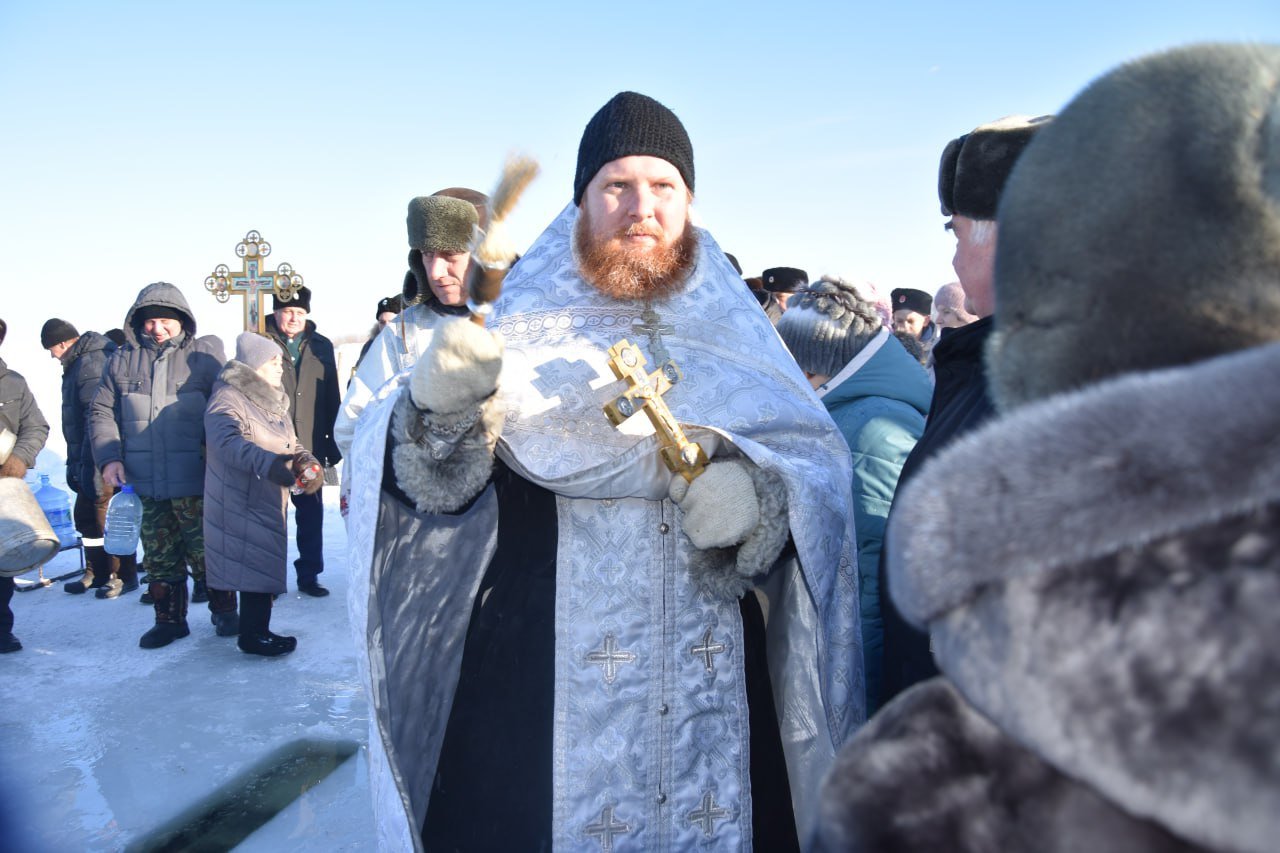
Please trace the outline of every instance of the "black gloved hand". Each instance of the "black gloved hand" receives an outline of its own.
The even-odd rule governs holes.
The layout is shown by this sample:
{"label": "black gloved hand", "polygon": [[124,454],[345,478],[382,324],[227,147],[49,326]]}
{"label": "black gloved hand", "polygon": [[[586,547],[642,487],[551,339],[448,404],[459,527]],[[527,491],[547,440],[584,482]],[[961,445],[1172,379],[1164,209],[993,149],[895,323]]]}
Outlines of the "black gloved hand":
{"label": "black gloved hand", "polygon": [[271,464],[267,473],[267,479],[276,484],[288,488],[295,485],[295,477],[292,469],[294,456],[279,453]]}

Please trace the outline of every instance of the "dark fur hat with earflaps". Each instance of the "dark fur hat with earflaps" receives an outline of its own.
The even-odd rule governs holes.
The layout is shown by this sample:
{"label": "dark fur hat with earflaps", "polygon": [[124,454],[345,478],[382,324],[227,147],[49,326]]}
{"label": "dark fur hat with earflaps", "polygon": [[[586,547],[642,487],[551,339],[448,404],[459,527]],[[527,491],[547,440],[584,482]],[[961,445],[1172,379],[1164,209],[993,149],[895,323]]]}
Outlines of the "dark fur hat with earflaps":
{"label": "dark fur hat with earflaps", "polygon": [[982,125],[950,142],[942,154],[939,170],[939,195],[943,216],[959,215],[978,220],[995,220],[1004,186],[1021,154],[1041,128],[1050,122],[1050,115],[1034,118],[1011,116]]}
{"label": "dark fur hat with earflaps", "polygon": [[469,251],[475,239],[477,229],[484,230],[488,221],[488,197],[478,191],[459,187],[442,189],[433,195],[416,197],[409,202],[406,222],[410,251],[408,257],[410,272],[405,278],[403,296],[405,306],[425,301],[432,297],[421,253],[441,252],[452,253]]}

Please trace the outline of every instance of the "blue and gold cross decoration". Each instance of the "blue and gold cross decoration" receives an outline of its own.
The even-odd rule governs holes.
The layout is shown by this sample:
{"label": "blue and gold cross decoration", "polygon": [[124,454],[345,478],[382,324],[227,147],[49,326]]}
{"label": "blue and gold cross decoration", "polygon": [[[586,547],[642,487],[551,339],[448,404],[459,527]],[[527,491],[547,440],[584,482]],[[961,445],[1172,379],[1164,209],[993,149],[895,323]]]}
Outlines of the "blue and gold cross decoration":
{"label": "blue and gold cross decoration", "polygon": [[225,263],[217,265],[204,284],[220,303],[226,303],[234,294],[244,298],[244,330],[265,333],[264,301],[269,291],[282,301],[291,301],[303,285],[303,277],[294,270],[290,264],[282,262],[273,270],[262,269],[262,262],[271,252],[271,247],[256,230],[250,230],[236,248],[236,255],[242,259],[242,270],[234,274]]}

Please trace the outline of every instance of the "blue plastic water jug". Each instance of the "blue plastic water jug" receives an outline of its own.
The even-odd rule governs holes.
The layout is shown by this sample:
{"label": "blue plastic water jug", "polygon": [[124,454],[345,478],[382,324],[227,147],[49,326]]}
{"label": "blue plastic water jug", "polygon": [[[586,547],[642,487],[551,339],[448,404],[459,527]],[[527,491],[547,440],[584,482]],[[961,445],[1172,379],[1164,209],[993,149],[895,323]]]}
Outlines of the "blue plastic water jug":
{"label": "blue plastic water jug", "polygon": [[104,548],[111,555],[135,555],[139,539],[142,516],[142,504],[140,499],[135,493],[131,484],[124,484],[119,492],[110,499],[106,516],[105,525]]}
{"label": "blue plastic water jug", "polygon": [[35,492],[35,497],[62,546],[71,546],[77,542],[77,536],[72,517],[70,500],[66,493],[50,484],[49,474],[40,474],[40,486]]}

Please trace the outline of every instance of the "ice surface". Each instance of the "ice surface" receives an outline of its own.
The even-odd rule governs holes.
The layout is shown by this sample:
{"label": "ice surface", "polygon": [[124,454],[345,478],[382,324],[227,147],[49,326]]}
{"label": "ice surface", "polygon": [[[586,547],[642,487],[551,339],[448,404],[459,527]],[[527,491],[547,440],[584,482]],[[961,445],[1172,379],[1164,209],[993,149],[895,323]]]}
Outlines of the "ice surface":
{"label": "ice surface", "polygon": [[[288,592],[274,603],[272,630],[299,638],[296,652],[279,658],[261,658],[240,653],[233,638],[216,637],[205,604],[190,606],[191,635],[157,651],[138,648],[138,639],[154,622],[154,611],[137,601],[142,589],[113,600],[63,593],[61,584],[14,594],[15,632],[25,649],[0,656],[0,805],[26,838],[0,837],[0,850],[71,851],[122,850],[201,801],[273,750],[298,739],[357,742],[360,750],[235,848],[244,851],[372,851],[375,847],[365,756],[369,710],[358,679],[347,613],[346,531],[337,506],[337,488],[325,488],[325,570],[319,579],[333,594],[320,600],[297,594],[291,565]],[[49,576],[79,568],[77,552],[66,550],[45,566]],[[45,453],[36,467],[65,489],[60,458]]]}

